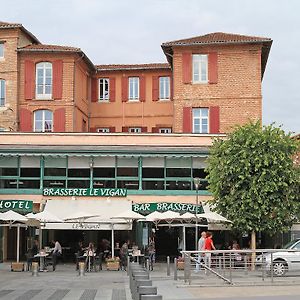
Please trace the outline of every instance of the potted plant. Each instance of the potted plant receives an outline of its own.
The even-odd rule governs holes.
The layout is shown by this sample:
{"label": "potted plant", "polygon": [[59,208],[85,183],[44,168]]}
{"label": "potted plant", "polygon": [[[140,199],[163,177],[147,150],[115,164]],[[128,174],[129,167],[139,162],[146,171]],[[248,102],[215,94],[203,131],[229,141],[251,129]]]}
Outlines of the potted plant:
{"label": "potted plant", "polygon": [[184,258],[181,256],[177,258],[177,269],[180,270],[184,270]]}
{"label": "potted plant", "polygon": [[111,258],[107,258],[106,260],[106,264],[107,270],[119,270],[120,268],[120,258],[118,257],[113,257]]}

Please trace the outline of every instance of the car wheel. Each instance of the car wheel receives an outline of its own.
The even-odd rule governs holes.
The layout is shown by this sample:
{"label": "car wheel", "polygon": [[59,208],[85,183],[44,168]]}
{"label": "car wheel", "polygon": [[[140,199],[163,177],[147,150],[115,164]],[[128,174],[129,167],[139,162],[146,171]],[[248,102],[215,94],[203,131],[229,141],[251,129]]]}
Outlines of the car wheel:
{"label": "car wheel", "polygon": [[281,261],[274,261],[273,264],[273,274],[276,276],[284,276],[287,271],[288,271],[288,267],[286,263],[287,262]]}

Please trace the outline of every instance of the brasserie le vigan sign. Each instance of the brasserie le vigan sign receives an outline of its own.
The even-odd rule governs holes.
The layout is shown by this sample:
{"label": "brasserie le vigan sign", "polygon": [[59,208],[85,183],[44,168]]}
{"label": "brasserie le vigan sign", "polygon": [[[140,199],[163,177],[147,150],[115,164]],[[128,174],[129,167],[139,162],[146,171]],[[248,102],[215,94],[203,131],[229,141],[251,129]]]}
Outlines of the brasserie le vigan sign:
{"label": "brasserie le vigan sign", "polygon": [[113,189],[107,188],[92,189],[86,188],[44,188],[43,191],[43,196],[88,196],[109,197],[126,197],[127,195],[127,189],[117,188],[111,188]]}

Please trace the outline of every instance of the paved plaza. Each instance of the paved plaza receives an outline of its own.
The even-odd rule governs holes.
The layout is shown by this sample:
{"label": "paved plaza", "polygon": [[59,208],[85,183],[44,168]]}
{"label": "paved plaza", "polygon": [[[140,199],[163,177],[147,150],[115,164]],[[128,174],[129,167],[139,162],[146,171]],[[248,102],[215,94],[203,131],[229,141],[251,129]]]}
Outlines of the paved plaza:
{"label": "paved plaza", "polygon": [[[72,264],[58,265],[56,272],[40,272],[38,277],[33,277],[30,272],[11,272],[9,263],[0,264],[0,299],[3,300],[69,300],[98,300],[131,300],[129,288],[129,279],[126,272],[122,271],[104,271],[87,273],[84,277],[80,277]],[[256,299],[263,300],[296,300],[300,299],[300,285],[287,285],[265,286],[261,285],[249,286],[229,286],[216,281],[214,286],[209,287],[192,285],[187,287],[182,280],[174,281],[173,276],[166,276],[166,264],[156,264],[154,271],[150,275],[154,286],[158,287],[158,294],[162,295],[164,300],[175,300],[216,299],[220,300],[225,299],[233,299],[252,300]]]}

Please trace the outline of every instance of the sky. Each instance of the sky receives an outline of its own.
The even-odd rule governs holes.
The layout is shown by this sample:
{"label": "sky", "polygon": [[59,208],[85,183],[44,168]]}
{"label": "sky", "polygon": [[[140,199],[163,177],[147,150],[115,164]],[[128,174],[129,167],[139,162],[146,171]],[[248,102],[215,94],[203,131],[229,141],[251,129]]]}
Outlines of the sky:
{"label": "sky", "polygon": [[222,32],[258,36],[271,38],[273,42],[262,84],[263,102],[263,124],[267,125],[273,123],[277,126],[281,126],[287,132],[300,133],[300,94],[299,90],[300,84],[300,0],[214,0],[210,1],[196,0],[44,0],[0,0],[0,21],[16,23],[22,23],[25,28],[31,32],[44,44],[51,44],[72,46],[81,48],[94,64],[139,63],[167,62],[160,46],[163,42],[203,35],[214,32]]}

